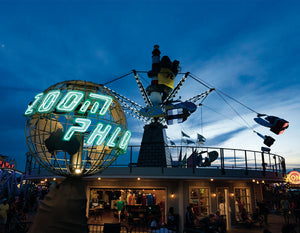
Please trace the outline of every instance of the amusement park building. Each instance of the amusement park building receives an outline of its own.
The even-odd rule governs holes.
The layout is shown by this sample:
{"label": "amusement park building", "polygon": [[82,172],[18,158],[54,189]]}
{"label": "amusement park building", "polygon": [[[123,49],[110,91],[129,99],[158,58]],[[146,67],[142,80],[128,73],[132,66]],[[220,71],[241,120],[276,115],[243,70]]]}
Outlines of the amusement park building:
{"label": "amusement park building", "polygon": [[[191,162],[187,165],[178,162],[167,165],[148,166],[139,163],[138,156],[140,146],[129,146],[126,155],[122,155],[122,161],[128,161],[122,163],[118,160],[100,174],[93,175],[85,178],[87,198],[88,202],[87,209],[87,214],[91,214],[95,208],[107,208],[113,211],[120,196],[125,200],[127,214],[125,220],[132,224],[140,224],[146,221],[147,211],[154,213],[158,211],[162,221],[166,220],[169,208],[173,207],[178,217],[179,232],[183,231],[187,206],[191,206],[199,216],[206,216],[219,210],[222,215],[226,216],[227,228],[230,228],[239,210],[241,204],[249,213],[253,213],[257,207],[257,203],[263,199],[262,186],[266,183],[280,183],[284,181],[285,167],[284,158],[278,155],[266,152],[224,148],[198,147],[186,147],[166,146],[172,156],[177,157],[179,153],[190,155],[195,150],[204,152],[217,151],[219,156],[210,166],[204,167]],[[59,178],[46,170],[37,163],[30,154],[27,155],[26,180],[45,179],[50,180],[55,177],[59,180]],[[188,156],[190,161],[195,159]]]}

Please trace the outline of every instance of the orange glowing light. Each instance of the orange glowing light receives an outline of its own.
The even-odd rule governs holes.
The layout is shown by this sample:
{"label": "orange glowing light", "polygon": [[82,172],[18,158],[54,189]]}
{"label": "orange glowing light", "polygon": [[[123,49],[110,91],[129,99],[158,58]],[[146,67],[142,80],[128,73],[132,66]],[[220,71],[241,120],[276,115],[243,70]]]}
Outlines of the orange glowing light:
{"label": "orange glowing light", "polygon": [[289,182],[291,184],[300,184],[300,172],[296,171],[291,171],[287,174],[286,181],[287,182]]}

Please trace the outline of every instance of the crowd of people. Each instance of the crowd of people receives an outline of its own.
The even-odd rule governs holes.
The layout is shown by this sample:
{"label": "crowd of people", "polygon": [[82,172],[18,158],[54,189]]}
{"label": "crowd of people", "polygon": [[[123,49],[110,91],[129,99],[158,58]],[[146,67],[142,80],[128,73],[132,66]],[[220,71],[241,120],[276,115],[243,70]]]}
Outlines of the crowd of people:
{"label": "crowd of people", "polygon": [[[269,214],[275,214],[283,217],[282,233],[292,233],[295,226],[295,224],[290,224],[292,223],[291,219],[296,222],[296,224],[300,223],[300,194],[296,192],[295,193],[289,192],[282,192],[276,196],[277,198],[265,199],[260,202],[256,202],[256,211],[250,214],[243,204],[237,204],[238,200],[237,199],[235,212],[232,217],[235,216],[234,223],[242,223],[246,227],[253,227],[257,222],[259,226],[264,226],[267,230],[269,223]],[[220,215],[220,211],[218,209],[215,214],[210,214],[205,217],[201,217],[195,214],[193,210],[192,206],[188,206],[186,211],[185,220],[185,224],[186,232],[189,232],[189,229],[193,229],[191,232],[195,229],[199,229],[201,231],[211,233],[221,233],[226,232],[226,223],[224,215]],[[263,233],[270,233],[268,230]]]}
{"label": "crowd of people", "polygon": [[22,192],[18,195],[12,196],[4,195],[6,194],[0,196],[0,233],[9,232],[16,232],[20,230],[19,228],[25,227],[26,224],[32,221],[40,202],[48,192],[48,188],[39,188],[34,186],[27,189],[27,193]]}
{"label": "crowd of people", "polygon": [[191,206],[188,206],[187,209],[185,217],[185,223],[186,231],[187,233],[191,230],[193,233],[192,229],[198,229],[204,231],[202,232],[214,233],[216,232],[221,233],[225,233],[226,231],[226,225],[224,217],[220,215],[220,211],[216,211],[216,213],[202,218],[194,214],[194,213]]}
{"label": "crowd of people", "polygon": [[168,213],[167,217],[167,221],[165,224],[164,222],[162,223],[160,219],[157,218],[153,218],[150,224],[150,232],[153,233],[173,233],[178,232],[178,214],[175,214],[174,211],[174,207],[170,207]]}

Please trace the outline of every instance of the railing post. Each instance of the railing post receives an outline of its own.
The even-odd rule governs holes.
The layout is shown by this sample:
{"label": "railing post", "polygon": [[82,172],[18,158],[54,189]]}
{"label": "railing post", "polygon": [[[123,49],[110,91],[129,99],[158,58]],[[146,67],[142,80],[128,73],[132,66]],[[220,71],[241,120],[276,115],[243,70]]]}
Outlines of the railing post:
{"label": "railing post", "polygon": [[245,149],[245,167],[246,171],[245,169],[245,174],[248,175],[248,171],[247,158],[247,152]]}
{"label": "railing post", "polygon": [[234,148],[234,166],[236,169],[236,150]]}
{"label": "railing post", "polygon": [[269,164],[270,170],[272,166],[271,167],[272,163],[271,161],[271,157],[270,153],[268,153],[269,157]]}
{"label": "railing post", "polygon": [[196,162],[195,156],[196,157],[194,153],[194,148],[192,148],[192,153],[193,167],[193,174],[195,174]]}
{"label": "railing post", "polygon": [[264,157],[264,152],[261,152],[262,160],[263,174],[264,177],[266,174],[266,169]]}
{"label": "railing post", "polygon": [[278,176],[277,163],[275,154],[273,157],[275,161],[275,172],[276,176]]}
{"label": "railing post", "polygon": [[221,163],[221,174],[224,175],[225,174],[225,170],[224,157],[224,149],[222,148],[220,149]]}
{"label": "railing post", "polygon": [[257,166],[256,157],[256,152],[254,152],[254,156],[255,164],[255,170],[257,170]]}
{"label": "railing post", "polygon": [[282,172],[283,177],[287,176],[286,175],[286,168],[285,159],[283,158],[281,158],[281,162]]}

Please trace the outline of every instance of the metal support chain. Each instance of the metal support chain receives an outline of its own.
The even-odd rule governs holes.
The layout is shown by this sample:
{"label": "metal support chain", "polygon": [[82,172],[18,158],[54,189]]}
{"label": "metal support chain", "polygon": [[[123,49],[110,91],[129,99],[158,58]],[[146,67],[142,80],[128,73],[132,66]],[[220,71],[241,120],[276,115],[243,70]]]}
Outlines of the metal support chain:
{"label": "metal support chain", "polygon": [[153,105],[143,85],[136,71],[134,69],[133,71],[134,75],[139,88],[143,98],[147,107],[150,105],[151,106]]}
{"label": "metal support chain", "polygon": [[113,93],[118,100],[122,100],[124,102],[125,99],[126,101],[131,103],[133,105],[140,108],[142,108],[144,107],[139,104],[120,94],[109,88],[105,86],[105,89],[106,87],[109,91]]}
{"label": "metal support chain", "polygon": [[[213,90],[216,90],[213,88],[210,89],[202,93],[190,98],[187,100],[185,101],[190,102],[191,102],[195,103],[200,100],[207,97]],[[203,101],[199,104],[199,106],[201,105]]]}
{"label": "metal support chain", "polygon": [[189,74],[189,72],[185,73],[185,74],[177,85],[165,100],[163,103],[163,104],[167,102],[168,101],[173,100],[182,86],[183,84],[186,80]]}

